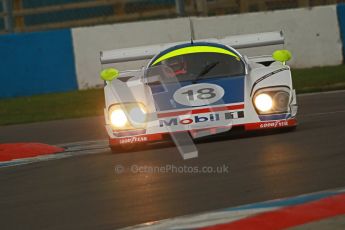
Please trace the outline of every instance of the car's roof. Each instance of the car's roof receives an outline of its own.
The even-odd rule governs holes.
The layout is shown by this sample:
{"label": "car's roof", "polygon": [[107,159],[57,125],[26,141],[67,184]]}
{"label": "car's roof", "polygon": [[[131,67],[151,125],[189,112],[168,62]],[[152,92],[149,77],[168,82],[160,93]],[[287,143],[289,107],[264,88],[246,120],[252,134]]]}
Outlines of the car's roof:
{"label": "car's roof", "polygon": [[163,51],[158,54],[152,59],[151,60],[148,66],[153,66],[161,61],[175,56],[187,54],[191,53],[195,53],[210,52],[227,54],[235,57],[239,59],[241,59],[241,57],[239,53],[234,49],[225,45],[217,43],[207,42],[190,42],[188,43],[180,44],[169,48]]}

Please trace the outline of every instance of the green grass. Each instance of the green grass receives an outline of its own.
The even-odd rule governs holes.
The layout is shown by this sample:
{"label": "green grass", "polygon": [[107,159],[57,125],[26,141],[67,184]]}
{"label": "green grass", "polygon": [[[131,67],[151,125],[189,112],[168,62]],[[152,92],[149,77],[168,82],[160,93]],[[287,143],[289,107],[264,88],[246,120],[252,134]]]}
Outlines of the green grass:
{"label": "green grass", "polygon": [[297,91],[297,93],[301,93],[314,92],[336,90],[341,89],[345,89],[345,65],[339,65],[341,66],[324,67],[320,67],[308,69],[300,69],[292,70],[293,84]]}
{"label": "green grass", "polygon": [[[4,125],[24,123],[72,118],[76,118],[101,115],[103,114],[104,98],[103,89],[92,89],[94,90],[77,91],[62,93],[50,94],[27,97],[21,97],[10,99],[6,99],[0,100],[0,125]],[[293,70],[292,73],[294,86],[297,90],[298,94],[299,93],[334,90],[339,89],[345,89],[345,65],[340,66]]]}
{"label": "green grass", "polygon": [[44,121],[71,118],[76,118],[100,115],[103,115],[104,99],[103,89],[92,89],[94,90],[77,91],[62,93],[49,94],[27,97],[21,97],[10,99],[0,100],[0,125],[3,125]]}

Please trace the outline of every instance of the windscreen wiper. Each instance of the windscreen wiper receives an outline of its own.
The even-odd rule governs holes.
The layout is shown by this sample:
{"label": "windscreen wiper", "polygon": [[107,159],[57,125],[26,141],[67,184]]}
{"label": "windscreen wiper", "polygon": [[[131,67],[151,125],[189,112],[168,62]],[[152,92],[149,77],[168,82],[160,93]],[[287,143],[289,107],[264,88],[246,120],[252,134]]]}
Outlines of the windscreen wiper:
{"label": "windscreen wiper", "polygon": [[221,62],[217,61],[215,62],[210,63],[203,68],[197,76],[192,82],[192,84],[195,84],[199,78],[207,74],[208,73]]}

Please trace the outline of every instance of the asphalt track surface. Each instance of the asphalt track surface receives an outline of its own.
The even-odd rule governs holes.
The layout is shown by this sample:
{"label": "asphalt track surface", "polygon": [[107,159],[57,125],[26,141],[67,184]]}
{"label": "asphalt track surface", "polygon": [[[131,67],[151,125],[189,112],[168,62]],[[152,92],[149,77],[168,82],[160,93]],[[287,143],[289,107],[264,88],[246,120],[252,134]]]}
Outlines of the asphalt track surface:
{"label": "asphalt track surface", "polygon": [[[299,125],[296,131],[276,134],[222,139],[211,142],[197,144],[199,151],[199,158],[183,161],[175,147],[167,146],[130,153],[113,155],[109,152],[91,155],[80,156],[0,169],[0,229],[112,229],[189,214],[279,198],[287,197],[345,186],[345,91],[329,93],[299,96]],[[101,118],[88,118],[75,120],[58,121],[16,126],[0,127],[0,142],[38,141],[53,144],[92,139],[101,139],[105,137]],[[134,173],[129,170],[132,164],[145,167],[171,165],[178,166],[229,166],[229,173],[218,174]],[[115,165],[123,166],[125,171],[121,174],[115,172]]]}

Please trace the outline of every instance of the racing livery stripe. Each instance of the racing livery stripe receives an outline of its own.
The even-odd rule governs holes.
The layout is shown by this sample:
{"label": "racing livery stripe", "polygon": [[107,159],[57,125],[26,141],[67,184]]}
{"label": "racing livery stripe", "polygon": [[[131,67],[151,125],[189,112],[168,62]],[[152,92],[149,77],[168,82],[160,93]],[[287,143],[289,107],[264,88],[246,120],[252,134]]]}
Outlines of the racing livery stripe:
{"label": "racing livery stripe", "polygon": [[283,114],[279,114],[263,115],[259,115],[260,120],[263,121],[281,120],[287,119],[291,117],[291,114],[289,113],[285,113]]}
{"label": "racing livery stripe", "polygon": [[204,53],[208,52],[213,53],[217,53],[226,54],[235,57],[239,62],[241,58],[234,53],[226,49],[218,48],[220,47],[208,46],[188,46],[190,47],[185,47],[176,49],[170,52],[163,55],[154,61],[152,65],[150,66],[153,66],[159,63],[160,62],[168,59],[174,57],[187,54],[200,53]]}
{"label": "racing livery stripe", "polygon": [[284,68],[279,69],[269,73],[261,77],[256,81],[254,83],[251,89],[250,95],[252,95],[254,89],[257,84],[262,81],[269,77],[271,77],[273,75],[286,70],[290,70],[289,69],[288,67],[284,67]]}
{"label": "racing livery stripe", "polygon": [[157,117],[160,118],[170,117],[188,114],[198,114],[216,112],[222,111],[237,110],[244,109],[244,104],[239,104],[237,105],[232,105],[217,107],[207,108],[203,108],[192,110],[177,111],[162,113],[157,114]]}
{"label": "racing livery stripe", "polygon": [[[226,76],[214,78],[208,79],[202,79],[198,80],[198,83],[202,84],[204,83],[217,85],[214,87],[219,87],[223,88],[224,92],[222,99],[210,104],[204,105],[204,107],[226,106],[227,105],[240,104],[244,103],[245,99],[244,94],[245,77],[243,76],[230,77]],[[191,107],[190,105],[186,105],[178,103],[175,103],[174,94],[182,87],[187,87],[192,85],[192,80],[188,81],[182,81],[178,83],[167,84],[166,86],[162,87],[162,85],[150,85],[151,90],[155,105],[161,113],[174,111],[179,110],[187,110],[196,109],[202,107]],[[198,84],[193,85],[197,86]]]}
{"label": "racing livery stripe", "polygon": [[238,54],[238,52],[232,48],[229,47],[218,43],[208,42],[195,42],[193,43],[186,43],[177,45],[169,48],[165,50],[158,54],[150,61],[149,66],[153,66],[153,63],[155,63],[157,59],[175,50],[177,50],[183,48],[197,46],[205,46],[214,47],[226,50],[236,54],[237,56]]}

